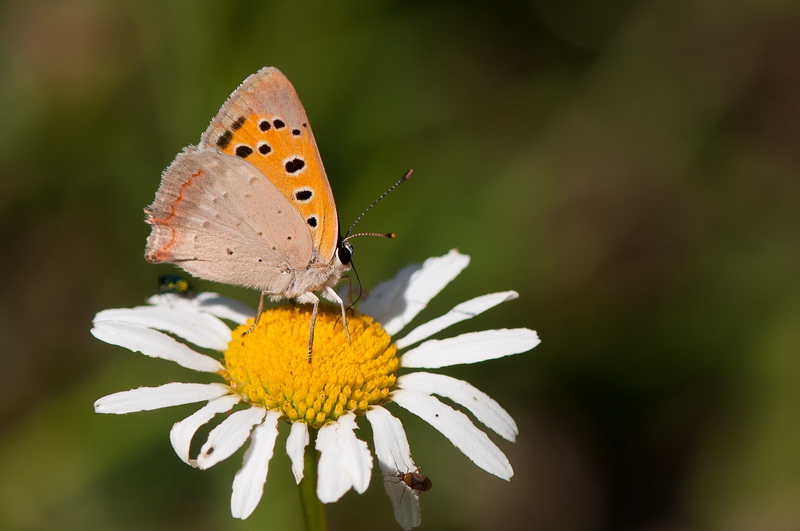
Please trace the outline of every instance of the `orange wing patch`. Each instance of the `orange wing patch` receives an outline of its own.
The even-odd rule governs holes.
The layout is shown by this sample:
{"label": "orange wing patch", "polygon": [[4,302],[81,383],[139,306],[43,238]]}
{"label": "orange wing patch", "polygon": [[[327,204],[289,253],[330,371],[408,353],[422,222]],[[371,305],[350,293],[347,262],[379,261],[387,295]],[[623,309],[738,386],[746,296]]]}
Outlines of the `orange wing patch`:
{"label": "orange wing patch", "polygon": [[237,118],[229,129],[218,138],[216,145],[223,153],[243,158],[258,168],[282,193],[301,214],[311,233],[318,256],[324,259],[332,255],[333,247],[326,249],[322,246],[329,241],[335,246],[338,229],[336,218],[326,220],[326,213],[335,212],[335,205],[326,198],[327,180],[307,123],[289,124],[281,116],[262,116],[254,115]]}

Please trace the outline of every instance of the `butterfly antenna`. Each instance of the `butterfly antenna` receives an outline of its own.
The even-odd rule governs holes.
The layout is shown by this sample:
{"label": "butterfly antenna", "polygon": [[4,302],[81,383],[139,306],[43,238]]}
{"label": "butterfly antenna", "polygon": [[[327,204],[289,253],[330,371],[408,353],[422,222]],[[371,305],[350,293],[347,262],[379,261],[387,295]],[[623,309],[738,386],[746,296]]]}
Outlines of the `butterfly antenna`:
{"label": "butterfly antenna", "polygon": [[402,177],[376,199],[366,208],[361,213],[351,225],[344,236],[343,241],[356,236],[369,235],[389,238],[393,238],[396,236],[392,233],[387,234],[365,233],[356,234],[351,236],[350,234],[355,225],[362,219],[364,215],[368,212],[380,201],[399,186],[410,178],[414,170],[409,169]]}
{"label": "butterfly antenna", "polygon": [[346,241],[355,237],[366,236],[372,236],[393,239],[396,237],[396,233],[378,233],[371,232],[367,233],[358,233],[347,236],[342,241]]}

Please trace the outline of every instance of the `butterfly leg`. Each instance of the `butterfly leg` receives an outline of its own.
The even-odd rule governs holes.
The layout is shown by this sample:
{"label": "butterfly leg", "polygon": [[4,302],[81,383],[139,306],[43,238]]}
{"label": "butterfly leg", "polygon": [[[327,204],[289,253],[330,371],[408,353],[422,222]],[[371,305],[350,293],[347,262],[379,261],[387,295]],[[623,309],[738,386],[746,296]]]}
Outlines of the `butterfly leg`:
{"label": "butterfly leg", "polygon": [[260,297],[258,306],[253,323],[247,331],[242,334],[243,336],[248,334],[252,332],[258,323],[260,319],[262,313],[264,309],[264,304],[266,296],[270,295],[270,293],[266,291],[262,291]]}
{"label": "butterfly leg", "polygon": [[309,330],[308,353],[308,363],[312,363],[312,350],[314,337],[314,333],[315,323],[318,311],[319,302],[319,298],[315,295],[310,292],[306,294],[306,300],[303,302],[312,302],[313,306],[312,313]]}
{"label": "butterfly leg", "polygon": [[348,307],[349,307],[353,306],[352,293],[352,278],[348,275],[344,275],[342,278],[347,281],[347,297]]}
{"label": "butterfly leg", "polygon": [[340,308],[341,308],[343,325],[344,325],[348,340],[348,342],[352,342],[348,326],[347,325],[346,312],[346,308],[342,299],[336,292],[332,287],[329,286],[324,289],[328,299],[339,304]]}

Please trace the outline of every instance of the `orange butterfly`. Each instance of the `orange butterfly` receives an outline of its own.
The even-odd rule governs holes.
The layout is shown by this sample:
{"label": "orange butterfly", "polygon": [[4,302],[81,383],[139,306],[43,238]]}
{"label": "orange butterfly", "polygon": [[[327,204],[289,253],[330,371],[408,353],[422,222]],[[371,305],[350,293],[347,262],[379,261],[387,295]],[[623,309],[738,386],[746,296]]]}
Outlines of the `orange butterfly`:
{"label": "orange butterfly", "polygon": [[248,77],[227,100],[201,137],[199,145],[186,147],[165,171],[154,201],[146,210],[146,222],[153,227],[146,246],[145,258],[152,263],[171,263],[200,278],[262,290],[255,322],[262,312],[265,296],[274,301],[287,298],[313,305],[309,337],[309,363],[319,299],[315,292],[340,305],[344,327],[348,334],[344,303],[332,288],[350,267],[353,250],[347,239],[339,236],[339,222],[333,195],[304,109],[292,85],[278,69],[267,67]]}

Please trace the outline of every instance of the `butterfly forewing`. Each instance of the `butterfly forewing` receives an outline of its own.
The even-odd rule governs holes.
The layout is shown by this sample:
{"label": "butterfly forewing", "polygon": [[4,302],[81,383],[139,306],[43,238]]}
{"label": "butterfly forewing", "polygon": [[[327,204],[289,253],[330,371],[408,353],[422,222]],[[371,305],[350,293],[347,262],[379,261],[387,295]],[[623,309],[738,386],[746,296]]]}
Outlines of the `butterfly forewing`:
{"label": "butterfly forewing", "polygon": [[203,135],[198,149],[216,151],[241,159],[253,165],[275,186],[302,218],[314,245],[313,261],[325,264],[331,262],[338,238],[338,219],[332,194],[305,111],[293,87],[280,71],[272,67],[263,69],[245,80],[222,107]]}

